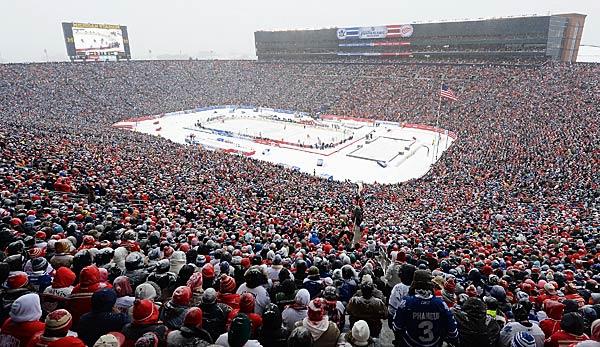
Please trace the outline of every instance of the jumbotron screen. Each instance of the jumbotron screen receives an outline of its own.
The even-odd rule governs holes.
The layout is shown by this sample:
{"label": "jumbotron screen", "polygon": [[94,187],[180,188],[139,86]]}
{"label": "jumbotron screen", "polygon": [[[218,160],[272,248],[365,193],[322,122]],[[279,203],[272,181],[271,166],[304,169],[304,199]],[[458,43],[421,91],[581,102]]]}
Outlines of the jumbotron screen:
{"label": "jumbotron screen", "polygon": [[122,59],[130,59],[130,49],[126,26],[107,24],[79,23],[62,23],[68,55],[73,60],[103,60],[111,57],[117,60]]}

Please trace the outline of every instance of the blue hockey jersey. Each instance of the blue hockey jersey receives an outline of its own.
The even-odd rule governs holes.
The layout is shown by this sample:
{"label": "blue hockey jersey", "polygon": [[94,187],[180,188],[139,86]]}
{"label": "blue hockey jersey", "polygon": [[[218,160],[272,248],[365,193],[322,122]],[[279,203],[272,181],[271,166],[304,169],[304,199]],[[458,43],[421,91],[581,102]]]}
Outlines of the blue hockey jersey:
{"label": "blue hockey jersey", "polygon": [[398,346],[425,347],[435,347],[442,346],[444,340],[451,345],[458,345],[458,335],[457,324],[451,311],[442,299],[432,296],[424,297],[417,295],[404,297],[400,303],[393,320],[393,329],[396,334],[396,342]]}

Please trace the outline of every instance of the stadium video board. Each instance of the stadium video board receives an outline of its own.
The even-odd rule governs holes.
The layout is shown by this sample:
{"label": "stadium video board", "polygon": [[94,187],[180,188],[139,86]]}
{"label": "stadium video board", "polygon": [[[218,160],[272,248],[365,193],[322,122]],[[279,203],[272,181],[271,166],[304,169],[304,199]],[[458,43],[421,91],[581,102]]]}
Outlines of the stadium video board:
{"label": "stadium video board", "polygon": [[107,24],[79,23],[62,23],[64,36],[68,55],[72,61],[89,61],[131,59],[129,41],[126,26]]}

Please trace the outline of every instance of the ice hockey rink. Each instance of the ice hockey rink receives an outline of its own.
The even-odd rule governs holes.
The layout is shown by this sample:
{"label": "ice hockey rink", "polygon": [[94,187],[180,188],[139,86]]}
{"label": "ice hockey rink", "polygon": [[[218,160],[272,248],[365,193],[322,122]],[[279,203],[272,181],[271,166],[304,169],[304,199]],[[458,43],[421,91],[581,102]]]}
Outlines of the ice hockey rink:
{"label": "ice hockey rink", "polygon": [[166,138],[177,143],[198,146],[208,150],[218,150],[274,163],[290,169],[316,175],[325,179],[348,180],[355,182],[391,184],[405,181],[423,176],[457,137],[451,132],[425,125],[400,123],[327,115],[314,116],[291,111],[263,108],[228,106],[209,107],[126,120],[113,126]]}

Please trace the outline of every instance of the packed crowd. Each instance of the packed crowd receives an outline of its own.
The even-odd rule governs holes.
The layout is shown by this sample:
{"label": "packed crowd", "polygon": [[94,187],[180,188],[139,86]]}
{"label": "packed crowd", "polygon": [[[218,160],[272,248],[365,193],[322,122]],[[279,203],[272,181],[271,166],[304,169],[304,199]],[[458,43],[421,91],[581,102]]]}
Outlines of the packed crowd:
{"label": "packed crowd", "polygon": [[[529,67],[314,64],[269,64],[240,61],[156,61],[86,64],[28,64],[0,65],[0,278],[0,346],[342,346],[600,346],[600,252],[598,248],[600,161],[598,114],[600,110],[600,66],[586,65]],[[457,133],[458,139],[423,178],[395,185],[366,185],[360,189],[350,182],[328,181],[256,160],[176,144],[164,139],[114,128],[110,125],[122,119],[217,104],[241,104],[438,125]],[[444,102],[437,119],[438,89],[443,79],[461,99],[458,103]],[[352,245],[352,231],[356,226],[364,234],[360,243]]]}

